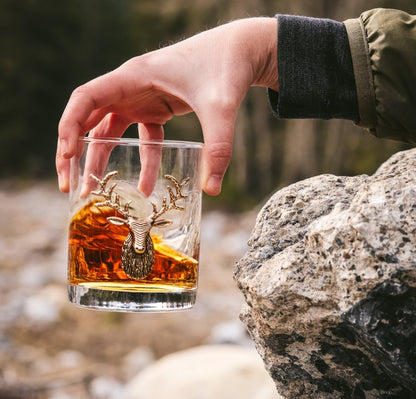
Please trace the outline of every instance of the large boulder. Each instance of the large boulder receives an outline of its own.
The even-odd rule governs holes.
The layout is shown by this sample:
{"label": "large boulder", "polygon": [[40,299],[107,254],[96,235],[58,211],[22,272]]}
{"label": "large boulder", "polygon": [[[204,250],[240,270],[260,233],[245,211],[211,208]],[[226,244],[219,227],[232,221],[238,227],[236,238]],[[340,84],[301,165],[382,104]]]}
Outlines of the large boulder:
{"label": "large boulder", "polygon": [[128,385],[122,397],[128,399],[230,399],[234,398],[243,399],[280,399],[265,369],[260,357],[254,349],[231,345],[207,345],[189,349],[171,354],[159,360],[140,373]]}
{"label": "large boulder", "polygon": [[322,175],[294,184],[275,193],[260,212],[249,242],[250,249],[236,265],[235,278],[246,299],[240,318],[245,322],[269,373],[275,382],[278,391],[284,398],[416,398],[416,149],[394,154],[373,176],[338,177],[331,175]]}

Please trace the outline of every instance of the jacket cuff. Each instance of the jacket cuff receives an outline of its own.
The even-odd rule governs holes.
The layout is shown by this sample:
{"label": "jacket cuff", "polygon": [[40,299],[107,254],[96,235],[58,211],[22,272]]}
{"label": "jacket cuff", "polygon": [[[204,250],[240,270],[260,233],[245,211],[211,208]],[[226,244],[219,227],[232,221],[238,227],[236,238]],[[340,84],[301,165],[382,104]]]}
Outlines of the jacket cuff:
{"label": "jacket cuff", "polygon": [[364,26],[360,18],[343,21],[347,32],[351,54],[353,67],[355,78],[358,101],[359,117],[358,125],[373,131],[377,123],[377,118],[375,98],[369,52]]}
{"label": "jacket cuff", "polygon": [[269,89],[269,101],[277,117],[284,118],[318,118],[322,119],[339,118],[358,121],[358,110],[354,76],[347,34],[343,24],[332,20],[283,15],[278,15],[278,57],[279,93]]}

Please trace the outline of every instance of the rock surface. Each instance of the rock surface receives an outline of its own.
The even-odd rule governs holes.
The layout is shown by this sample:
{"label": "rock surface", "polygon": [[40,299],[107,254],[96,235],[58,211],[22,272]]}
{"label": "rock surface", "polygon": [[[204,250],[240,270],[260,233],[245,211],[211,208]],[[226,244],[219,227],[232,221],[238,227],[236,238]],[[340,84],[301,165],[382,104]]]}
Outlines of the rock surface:
{"label": "rock surface", "polygon": [[286,398],[416,398],[416,149],[395,154],[371,176],[341,177],[322,175],[294,184],[279,191],[270,199],[259,214],[249,242],[250,249],[236,265],[235,278],[246,299],[241,315],[280,394]]}

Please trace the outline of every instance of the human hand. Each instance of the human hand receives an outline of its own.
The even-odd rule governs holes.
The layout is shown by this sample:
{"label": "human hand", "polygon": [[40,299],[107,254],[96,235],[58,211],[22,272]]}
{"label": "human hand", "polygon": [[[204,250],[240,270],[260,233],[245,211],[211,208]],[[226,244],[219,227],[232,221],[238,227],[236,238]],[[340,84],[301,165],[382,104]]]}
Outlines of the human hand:
{"label": "human hand", "polygon": [[64,111],[59,126],[59,135],[56,162],[60,191],[69,192],[69,159],[76,155],[78,138],[88,132],[91,137],[121,137],[130,124],[139,123],[139,135],[142,140],[162,140],[164,136],[163,125],[174,116],[195,112],[201,124],[204,140],[202,187],[207,194],[214,195],[220,193],[222,180],[231,158],[235,122],[238,110],[250,86],[264,86],[278,90],[277,63],[277,21],[273,18],[251,18],[232,22],[194,36],[181,42],[131,59],[113,71],[81,86],[74,91]]}

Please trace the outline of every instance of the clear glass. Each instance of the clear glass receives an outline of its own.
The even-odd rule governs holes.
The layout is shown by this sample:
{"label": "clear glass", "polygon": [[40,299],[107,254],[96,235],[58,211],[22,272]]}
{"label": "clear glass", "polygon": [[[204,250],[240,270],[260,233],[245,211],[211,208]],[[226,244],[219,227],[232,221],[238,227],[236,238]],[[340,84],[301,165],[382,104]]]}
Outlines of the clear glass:
{"label": "clear glass", "polygon": [[200,163],[202,144],[198,143],[175,141],[144,141],[137,139],[96,138],[80,138],[78,156],[71,159],[70,212],[68,254],[68,286],[69,300],[78,306],[113,311],[140,312],[157,312],[181,310],[191,308],[195,302],[197,289],[201,214]]}

